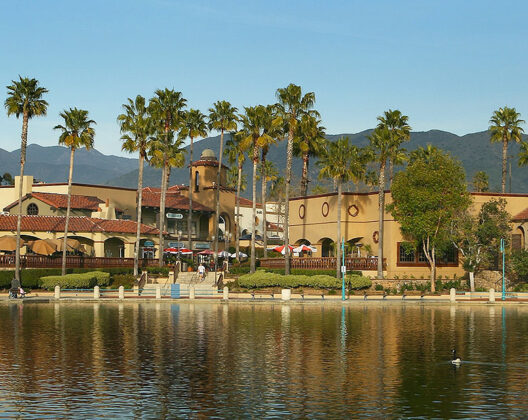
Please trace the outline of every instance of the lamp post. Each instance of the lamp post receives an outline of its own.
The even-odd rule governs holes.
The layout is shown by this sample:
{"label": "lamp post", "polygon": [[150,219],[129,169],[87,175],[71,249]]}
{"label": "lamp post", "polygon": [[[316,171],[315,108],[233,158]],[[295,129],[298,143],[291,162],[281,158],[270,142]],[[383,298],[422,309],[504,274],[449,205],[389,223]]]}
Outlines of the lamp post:
{"label": "lamp post", "polygon": [[[230,242],[231,237],[231,233],[230,232],[226,232],[224,236],[225,241],[224,254],[224,261],[228,262],[227,263],[226,266],[226,270],[228,270],[229,257],[228,246]],[[226,254],[227,252],[227,256],[226,258]]]}
{"label": "lamp post", "polygon": [[[216,274],[217,268],[217,256],[216,252],[213,253],[214,267],[214,283],[216,286],[217,282],[217,272]],[[212,240],[213,245],[215,242],[216,236],[214,235],[211,236]]]}
{"label": "lamp post", "polygon": [[500,245],[500,250],[502,253],[502,299],[504,302],[506,298],[505,291],[505,242],[503,238],[501,238]]}
{"label": "lamp post", "polygon": [[341,243],[342,251],[342,265],[341,269],[342,275],[342,299],[343,301],[346,299],[345,294],[345,276],[346,272],[345,259],[345,254],[344,249],[345,251],[344,244],[344,238],[342,238],[342,245]]}
{"label": "lamp post", "polygon": [[[182,233],[181,229],[180,231],[179,229],[177,232],[178,239],[177,246],[177,258],[179,262],[180,260],[180,254],[181,256],[180,249],[180,241]],[[180,266],[179,268],[181,268]]]}

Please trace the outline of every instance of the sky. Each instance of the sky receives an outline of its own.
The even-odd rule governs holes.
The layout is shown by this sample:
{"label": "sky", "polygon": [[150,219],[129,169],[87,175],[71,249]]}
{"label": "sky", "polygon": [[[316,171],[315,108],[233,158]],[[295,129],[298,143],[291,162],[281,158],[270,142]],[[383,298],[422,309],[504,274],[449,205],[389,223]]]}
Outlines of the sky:
{"label": "sky", "polygon": [[[408,118],[414,131],[445,130],[461,135],[486,129],[492,112],[501,106],[513,106],[528,120],[528,24],[528,3],[521,1],[443,1],[424,0],[406,1],[268,0],[256,1],[156,0],[24,1],[0,0],[0,98],[3,104],[7,93],[5,87],[20,75],[38,79],[49,91],[45,99],[49,102],[48,115],[30,120],[28,142],[56,146],[60,134],[52,128],[60,123],[59,112],[72,107],[85,108],[96,122],[95,148],[106,154],[122,155],[119,128],[115,120],[127,99],[140,94],[149,99],[156,89],[168,87],[182,92],[189,106],[205,112],[216,100],[227,100],[237,107],[274,103],[276,89],[294,83],[316,94],[316,107],[329,134],[354,133],[376,126],[376,117],[388,109],[400,109]],[[4,111],[0,112],[0,148],[11,151],[20,147],[21,122]]]}

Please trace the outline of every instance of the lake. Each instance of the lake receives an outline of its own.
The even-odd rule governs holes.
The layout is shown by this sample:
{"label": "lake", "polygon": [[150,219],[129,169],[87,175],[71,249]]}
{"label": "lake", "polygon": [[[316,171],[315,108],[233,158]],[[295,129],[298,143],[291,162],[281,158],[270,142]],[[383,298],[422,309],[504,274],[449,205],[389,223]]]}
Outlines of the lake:
{"label": "lake", "polygon": [[[528,305],[433,305],[392,303],[314,304],[248,303],[111,303],[5,303],[0,304],[1,333],[0,338],[0,417],[50,418],[69,417],[204,418],[286,417],[319,418],[369,417],[458,418],[525,417],[528,410]],[[449,361],[454,346],[464,361],[456,368]]]}

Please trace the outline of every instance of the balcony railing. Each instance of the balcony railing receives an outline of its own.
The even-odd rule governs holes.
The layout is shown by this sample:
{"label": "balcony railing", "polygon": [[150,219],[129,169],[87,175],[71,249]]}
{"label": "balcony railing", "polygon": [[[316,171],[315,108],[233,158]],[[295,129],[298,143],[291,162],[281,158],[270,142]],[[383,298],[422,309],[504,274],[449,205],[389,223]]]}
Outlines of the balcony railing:
{"label": "balcony railing", "polygon": [[[110,268],[133,267],[135,258],[90,257],[72,256],[66,256],[66,268]],[[24,255],[20,257],[21,259],[21,268],[62,268],[62,257],[43,256],[35,255]],[[0,255],[0,267],[7,268],[15,268],[15,255]],[[156,265],[158,260],[156,259],[140,259],[139,263],[141,267]]]}
{"label": "balcony railing", "polygon": [[[336,269],[336,257],[291,257],[291,269],[311,269],[315,270],[320,269]],[[374,257],[363,258],[357,257],[345,257],[345,264],[348,270],[360,270],[373,271],[377,270],[378,258]],[[260,266],[267,268],[284,268],[284,258],[260,258]],[[386,266],[386,259],[384,259],[383,263],[384,269]]]}

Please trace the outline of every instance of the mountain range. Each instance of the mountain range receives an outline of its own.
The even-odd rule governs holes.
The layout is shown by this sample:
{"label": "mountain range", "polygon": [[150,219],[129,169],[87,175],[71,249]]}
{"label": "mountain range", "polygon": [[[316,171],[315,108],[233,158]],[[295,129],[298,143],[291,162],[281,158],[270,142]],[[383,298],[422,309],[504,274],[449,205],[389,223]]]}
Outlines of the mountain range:
{"label": "mountain range", "polygon": [[[491,144],[489,132],[483,131],[459,136],[449,132],[437,130],[431,130],[426,132],[412,132],[410,141],[403,146],[409,151],[430,144],[447,151],[463,163],[469,183],[477,171],[485,171],[489,175],[491,191],[500,191],[502,144]],[[133,188],[137,186],[138,159],[103,154],[94,149],[88,150],[80,149],[75,152],[74,182],[94,184],[103,184]],[[25,173],[33,175],[38,180],[51,183],[67,181],[70,149],[60,146],[41,146],[37,144],[30,144],[27,149],[27,157]],[[518,167],[517,158],[519,151],[519,144],[509,144],[509,151],[512,179],[511,192],[528,192],[528,168]],[[9,152],[0,148],[0,174],[8,172],[15,176],[19,171],[19,149]],[[286,165],[286,142],[282,141],[270,149],[268,157],[283,174]],[[197,160],[204,149],[212,149],[218,156],[220,136],[215,136],[194,142],[193,160]],[[146,166],[144,173],[144,186],[160,186],[161,170]],[[367,137],[372,130],[366,130],[355,134],[327,135],[329,139],[333,140],[341,136],[348,136],[353,144],[364,146],[368,144]],[[188,184],[188,168],[173,168],[171,176],[171,184]],[[293,184],[297,183],[300,176],[302,163],[300,159],[294,159],[293,168]],[[317,177],[318,169],[314,160],[310,165],[310,186],[314,187],[318,182]],[[251,162],[247,159],[243,170],[251,181]],[[507,191],[511,190],[508,178]],[[228,135],[223,140],[227,141]]]}

